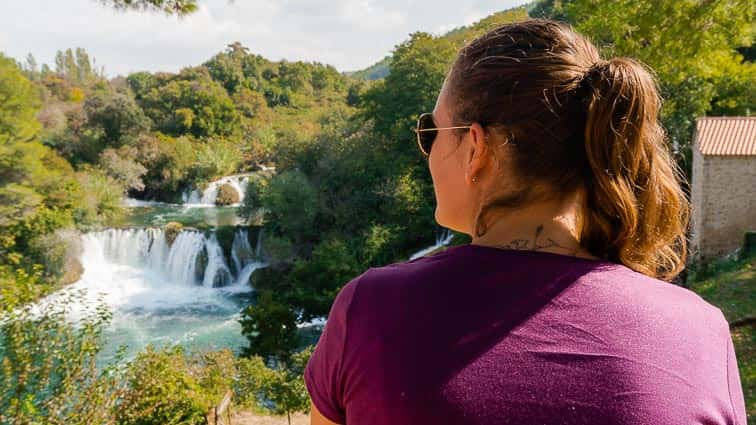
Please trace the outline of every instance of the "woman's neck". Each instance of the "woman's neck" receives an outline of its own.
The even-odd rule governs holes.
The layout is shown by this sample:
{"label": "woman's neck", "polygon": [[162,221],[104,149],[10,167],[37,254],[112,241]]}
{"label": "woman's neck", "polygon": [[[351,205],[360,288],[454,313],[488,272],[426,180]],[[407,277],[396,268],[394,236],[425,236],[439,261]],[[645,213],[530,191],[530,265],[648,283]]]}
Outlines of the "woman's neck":
{"label": "woman's neck", "polygon": [[579,242],[578,215],[578,209],[575,201],[561,202],[554,201],[541,203],[513,211],[506,212],[488,220],[488,224],[485,234],[479,237],[473,236],[471,244],[495,247],[506,249],[540,251],[593,259],[598,259],[582,247]]}

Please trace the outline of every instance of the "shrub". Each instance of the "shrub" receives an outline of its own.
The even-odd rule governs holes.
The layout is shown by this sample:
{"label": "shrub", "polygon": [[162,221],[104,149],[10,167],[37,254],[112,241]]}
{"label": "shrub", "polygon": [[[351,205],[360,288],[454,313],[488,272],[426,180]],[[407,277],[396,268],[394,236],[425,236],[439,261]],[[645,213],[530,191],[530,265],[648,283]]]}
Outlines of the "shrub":
{"label": "shrub", "polygon": [[309,346],[303,350],[292,355],[287,363],[280,363],[275,367],[268,367],[262,357],[256,356],[248,358],[240,358],[237,363],[238,378],[235,382],[235,391],[241,404],[256,406],[262,410],[277,414],[286,414],[290,424],[291,422],[291,413],[298,411],[309,412],[309,396],[303,378],[304,367],[312,354],[313,346]]}
{"label": "shrub", "polygon": [[117,414],[118,423],[124,425],[203,424],[208,410],[216,401],[204,391],[200,384],[200,380],[180,346],[156,350],[149,345],[144,351],[140,352],[134,360],[129,363],[126,373],[126,382],[128,387],[119,403]]}
{"label": "shrub", "polygon": [[[84,298],[83,292],[66,291],[35,306],[28,304],[5,313],[0,322],[0,423],[27,424],[57,424],[76,425],[112,423],[114,406],[122,388],[118,369],[112,363],[98,370],[95,361],[104,344],[102,333],[111,317],[104,304],[100,303],[96,308],[83,313],[74,324],[67,315],[71,306]],[[16,275],[17,282],[26,286],[37,286],[34,275]],[[0,281],[5,273],[0,269]]]}
{"label": "shrub", "polygon": [[229,184],[222,184],[218,189],[216,197],[215,204],[219,206],[227,206],[229,205],[238,204],[240,200],[239,194],[234,187]]}
{"label": "shrub", "polygon": [[296,321],[296,314],[288,305],[274,300],[272,291],[262,290],[256,304],[246,307],[240,320],[242,327],[242,333],[248,338],[249,346],[244,349],[246,355],[259,355],[264,357],[273,356],[284,358],[296,346],[298,341]]}

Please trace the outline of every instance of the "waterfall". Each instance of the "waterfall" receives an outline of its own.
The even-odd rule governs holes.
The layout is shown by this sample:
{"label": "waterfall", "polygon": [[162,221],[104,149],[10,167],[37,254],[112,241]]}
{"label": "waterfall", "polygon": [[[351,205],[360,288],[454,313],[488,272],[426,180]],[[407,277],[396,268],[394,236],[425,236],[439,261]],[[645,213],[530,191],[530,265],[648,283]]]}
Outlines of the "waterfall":
{"label": "waterfall", "polygon": [[[146,345],[182,344],[206,347],[242,347],[246,341],[240,332],[239,313],[249,302],[241,294],[252,290],[249,281],[254,270],[267,266],[251,257],[251,249],[242,242],[248,237],[245,230],[236,231],[238,240],[227,259],[214,232],[186,229],[178,232],[172,242],[163,230],[158,228],[136,228],[132,229],[110,229],[82,234],[83,250],[81,261],[85,271],[80,280],[40,301],[49,303],[65,291],[86,291],[83,298],[76,298],[68,307],[73,320],[93,310],[102,299],[113,314],[107,333],[108,344],[104,352],[106,357],[114,356],[121,344],[128,345],[128,355],[133,355]],[[240,265],[240,269],[230,270],[229,264],[232,260]]]}
{"label": "waterfall", "polygon": [[222,249],[220,246],[214,233],[213,233],[205,245],[208,258],[207,268],[205,270],[202,286],[209,287],[222,287],[228,285],[231,281],[231,274],[225,260]]}
{"label": "waterfall", "polygon": [[[236,231],[233,243],[231,257],[234,265],[233,272],[230,268],[214,232],[207,236],[198,230],[184,230],[178,233],[172,244],[168,244],[164,231],[157,228],[143,228],[141,229],[109,229],[83,235],[84,247],[84,255],[82,259],[85,268],[97,269],[106,264],[124,265],[141,269],[170,283],[188,286],[201,285],[212,288],[230,285],[238,281],[247,283],[251,274],[254,270],[249,268],[249,264],[257,264],[259,269],[265,264],[253,262],[253,251],[249,243],[247,231],[241,229]],[[243,274],[247,274],[245,279],[241,279]]]}
{"label": "waterfall", "polygon": [[[186,285],[195,284],[197,272],[196,270],[198,258],[201,254],[206,242],[204,235],[198,232],[190,231],[182,231],[176,237],[171,247],[167,249],[167,245],[163,232],[159,230],[160,236],[154,249],[163,250],[169,249],[165,263],[157,263],[157,269],[163,272],[168,278],[172,282],[180,283]],[[150,263],[154,270],[155,265]]]}
{"label": "waterfall", "polygon": [[201,192],[196,189],[184,192],[182,198],[185,205],[194,206],[215,206],[218,191],[220,186],[227,184],[235,189],[239,196],[239,203],[234,205],[243,204],[247,186],[251,173],[241,174],[226,176],[209,183],[206,189]]}
{"label": "waterfall", "polygon": [[453,233],[447,229],[443,228],[440,232],[437,231],[436,239],[436,243],[429,247],[423,249],[415,253],[410,257],[410,261],[424,256],[450,243],[453,237]]}
{"label": "waterfall", "polygon": [[240,273],[241,271],[251,259],[253,252],[248,237],[248,231],[245,229],[240,229],[235,232],[233,241],[231,254],[236,273]]}

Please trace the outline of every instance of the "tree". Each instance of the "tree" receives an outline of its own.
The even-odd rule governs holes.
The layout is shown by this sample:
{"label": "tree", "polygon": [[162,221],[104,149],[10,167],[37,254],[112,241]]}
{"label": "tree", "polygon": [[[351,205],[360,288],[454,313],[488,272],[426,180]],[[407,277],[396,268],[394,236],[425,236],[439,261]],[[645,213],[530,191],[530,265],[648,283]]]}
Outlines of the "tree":
{"label": "tree", "polygon": [[114,8],[117,10],[135,10],[157,12],[161,12],[170,15],[175,15],[182,16],[190,14],[197,10],[197,0],[98,0],[103,4]]}
{"label": "tree", "polygon": [[249,346],[244,349],[244,355],[258,355],[264,357],[274,357],[280,359],[285,359],[298,342],[297,338],[296,315],[289,306],[275,300],[272,291],[264,290],[259,293],[256,304],[246,307],[240,320],[242,327],[242,333],[249,341]]}
{"label": "tree", "polygon": [[327,316],[332,302],[339,290],[351,279],[360,273],[360,267],[354,255],[344,241],[336,239],[325,239],[313,248],[310,260],[299,259],[295,262],[293,268],[289,274],[289,278],[293,287],[290,295],[292,303],[302,309],[301,320],[307,321],[317,317]]}
{"label": "tree", "polygon": [[410,35],[410,39],[397,46],[393,53],[389,75],[382,81],[373,86],[364,96],[364,114],[375,121],[374,130],[384,138],[385,149],[399,156],[397,163],[416,156],[415,147],[412,143],[414,136],[411,130],[419,112],[432,110],[449,66],[454,58],[455,47],[448,39],[435,37],[426,33],[416,32]]}
{"label": "tree", "polygon": [[101,148],[112,147],[118,148],[126,142],[126,136],[133,137],[150,129],[151,123],[142,110],[131,96],[121,93],[115,92],[109,91],[98,91],[89,96],[83,105],[86,116],[87,127],[101,132],[100,144]]}
{"label": "tree", "polygon": [[232,101],[224,87],[212,79],[206,67],[184,69],[179,75],[165,77],[159,85],[143,95],[140,102],[145,112],[154,122],[157,129],[167,134],[174,135],[191,134],[198,137],[214,135],[230,135],[237,130],[238,114]]}
{"label": "tree", "polygon": [[601,45],[606,56],[632,56],[650,66],[657,75],[665,102],[662,112],[663,122],[673,141],[683,149],[689,149],[695,118],[710,112],[716,99],[719,104],[735,103],[739,106],[726,108],[733,112],[743,113],[748,109],[754,109],[753,96],[744,97],[738,92],[728,101],[721,98],[728,93],[720,88],[730,85],[733,76],[743,81],[734,84],[738,87],[753,87],[756,83],[756,70],[751,64],[745,63],[737,48],[751,45],[753,41],[753,26],[756,4],[747,0],[705,1],[690,0],[678,1],[635,0],[631,1],[591,0],[563,1],[566,14],[577,30],[588,35]]}
{"label": "tree", "polygon": [[317,194],[305,175],[300,170],[289,170],[273,177],[264,188],[260,197],[262,205],[267,211],[269,222],[283,234],[295,240],[300,240],[314,233],[313,225],[317,211]]}
{"label": "tree", "polygon": [[288,422],[291,425],[291,413],[299,411],[305,412],[309,411],[309,396],[303,378],[304,369],[313,352],[314,346],[308,346],[303,350],[293,354],[287,363],[279,362],[277,367],[269,367],[260,356],[239,359],[238,366],[239,377],[236,382],[236,393],[242,395],[242,400],[250,404],[255,404],[263,409],[276,414],[286,414]]}
{"label": "tree", "polygon": [[0,53],[0,149],[16,141],[30,141],[36,137],[40,129],[40,124],[35,118],[40,102],[33,84],[24,76],[14,61]]}

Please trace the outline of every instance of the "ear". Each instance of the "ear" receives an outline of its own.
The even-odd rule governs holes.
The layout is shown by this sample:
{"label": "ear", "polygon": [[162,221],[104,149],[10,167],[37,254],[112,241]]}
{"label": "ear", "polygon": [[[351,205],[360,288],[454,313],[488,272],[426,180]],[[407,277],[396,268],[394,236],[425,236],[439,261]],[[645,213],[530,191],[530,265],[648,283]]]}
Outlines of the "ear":
{"label": "ear", "polygon": [[[480,175],[488,162],[490,151],[487,141],[488,134],[482,126],[478,122],[471,124],[471,127],[465,137],[470,140],[470,146],[466,156],[466,168],[465,179],[468,184],[476,184],[480,182]],[[472,178],[477,176],[477,181],[473,183]]]}

